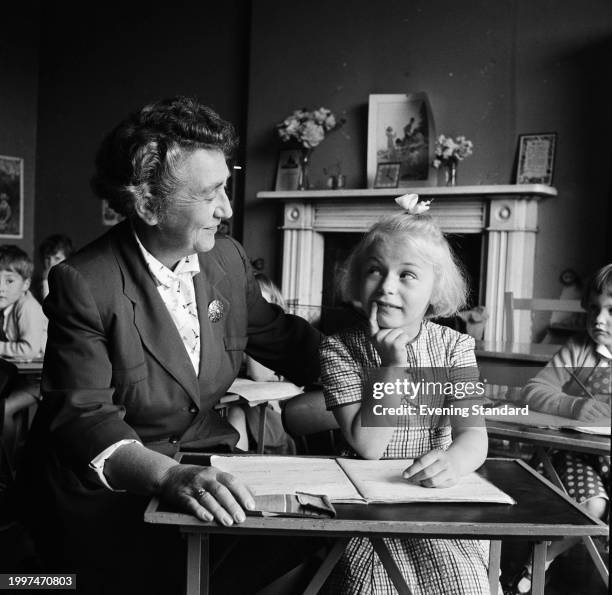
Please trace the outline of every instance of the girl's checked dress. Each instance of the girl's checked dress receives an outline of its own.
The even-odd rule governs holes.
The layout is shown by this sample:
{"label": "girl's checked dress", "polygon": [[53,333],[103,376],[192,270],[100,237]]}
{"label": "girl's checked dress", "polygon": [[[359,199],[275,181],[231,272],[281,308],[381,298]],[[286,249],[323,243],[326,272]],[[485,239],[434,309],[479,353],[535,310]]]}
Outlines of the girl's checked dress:
{"label": "girl's checked dress", "polygon": [[[480,540],[387,538],[385,543],[413,594],[432,595],[436,594],[453,595],[489,595],[488,568],[489,542]],[[327,409],[362,401],[362,380],[364,368],[381,367],[381,360],[369,338],[368,330],[366,326],[341,332],[324,339],[321,346],[322,378]],[[330,593],[372,595],[397,593],[368,538],[353,538],[327,583]],[[425,320],[416,339],[407,346],[409,367],[434,368],[469,367],[475,369],[474,340],[470,337]],[[447,449],[451,442],[451,429],[448,420],[432,419],[429,427],[408,427],[405,418],[398,417],[398,425],[382,458],[416,458],[433,449]]]}

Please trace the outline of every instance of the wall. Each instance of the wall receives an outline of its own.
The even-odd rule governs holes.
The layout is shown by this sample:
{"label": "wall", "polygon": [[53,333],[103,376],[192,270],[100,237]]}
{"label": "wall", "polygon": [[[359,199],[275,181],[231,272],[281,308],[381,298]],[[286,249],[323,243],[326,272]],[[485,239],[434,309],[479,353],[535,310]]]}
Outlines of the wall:
{"label": "wall", "polygon": [[228,0],[223,3],[181,1],[173,2],[171,9],[156,3],[114,1],[88,5],[86,16],[59,2],[45,7],[41,54],[36,236],[37,243],[51,233],[66,232],[78,247],[106,231],[101,222],[101,206],[88,187],[95,152],[103,135],[132,110],[154,99],[178,94],[198,96],[235,124],[242,136],[245,130],[249,3],[242,0]]}
{"label": "wall", "polygon": [[2,9],[2,18],[6,25],[0,37],[0,70],[2,77],[0,84],[0,155],[19,157],[24,160],[24,206],[23,239],[0,238],[0,243],[16,244],[32,255],[33,242],[35,182],[36,164],[36,123],[38,76],[38,47],[40,20],[39,3],[35,0],[25,0],[17,3],[13,2]]}
{"label": "wall", "polygon": [[330,136],[313,154],[314,177],[324,184],[323,168],[341,158],[350,188],[365,187],[368,94],[427,91],[431,102],[438,133],[463,134],[475,142],[475,154],[460,165],[459,184],[512,183],[518,133],[556,131],[559,135],[555,180],[560,197],[542,203],[535,280],[535,295],[551,297],[560,293],[559,272],[570,266],[585,275],[604,261],[606,204],[610,200],[612,144],[606,142],[611,130],[610,111],[603,106],[608,97],[603,91],[612,37],[612,4],[607,0],[544,0],[495,2],[472,0],[457,3],[450,0],[392,0],[374,5],[367,0],[355,0],[349,3],[317,0],[293,0],[290,13],[281,0],[256,1],[252,20],[246,187],[245,245],[252,258],[264,257],[267,271],[278,278],[280,252],[279,205],[256,200],[257,190],[273,190],[277,152],[282,146],[275,136],[274,125],[297,107],[323,105],[348,118],[344,128]]}

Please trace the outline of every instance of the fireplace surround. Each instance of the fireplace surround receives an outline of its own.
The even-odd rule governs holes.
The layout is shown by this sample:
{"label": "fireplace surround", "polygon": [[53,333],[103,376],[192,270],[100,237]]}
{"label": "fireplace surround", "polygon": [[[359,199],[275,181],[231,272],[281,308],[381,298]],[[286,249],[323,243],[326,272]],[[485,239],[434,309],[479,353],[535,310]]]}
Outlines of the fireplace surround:
{"label": "fireplace surround", "polygon": [[[538,204],[540,200],[557,196],[556,188],[540,184],[520,185],[490,185],[393,189],[314,190],[307,191],[257,192],[258,199],[275,200],[283,205],[283,223],[282,292],[296,313],[310,319],[322,302],[324,247],[326,233],[363,233],[381,216],[392,213],[396,208],[391,199],[406,192],[415,192],[425,199],[434,199],[430,211],[446,234],[483,234],[480,269],[481,299],[489,313],[484,340],[503,340],[503,293],[510,290],[518,297],[532,298],[537,232]],[[531,342],[531,319],[528,312],[517,312],[515,316],[515,341]]]}

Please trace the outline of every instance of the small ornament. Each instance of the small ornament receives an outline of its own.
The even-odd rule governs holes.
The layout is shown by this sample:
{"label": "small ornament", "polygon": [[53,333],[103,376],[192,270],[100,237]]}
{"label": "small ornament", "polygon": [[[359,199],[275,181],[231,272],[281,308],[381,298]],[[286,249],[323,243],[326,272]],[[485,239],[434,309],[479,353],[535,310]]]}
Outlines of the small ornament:
{"label": "small ornament", "polygon": [[208,317],[210,321],[214,323],[219,321],[223,318],[224,312],[224,306],[222,302],[216,299],[211,301],[208,307]]}

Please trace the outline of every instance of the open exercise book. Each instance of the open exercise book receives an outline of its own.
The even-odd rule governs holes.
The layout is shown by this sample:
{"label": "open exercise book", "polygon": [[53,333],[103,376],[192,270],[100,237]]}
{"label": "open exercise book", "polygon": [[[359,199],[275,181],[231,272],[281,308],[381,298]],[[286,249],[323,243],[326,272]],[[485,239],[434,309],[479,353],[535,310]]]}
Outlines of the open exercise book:
{"label": "open exercise book", "polygon": [[[286,381],[276,382],[254,381],[249,379],[237,378],[232,384],[228,390],[228,397],[232,394],[238,395],[244,399],[250,406],[255,406],[261,403],[286,399],[297,395],[303,393],[303,389],[292,383]],[[222,397],[219,402],[231,401],[231,398]]]}
{"label": "open exercise book", "polygon": [[496,503],[515,504],[515,500],[476,473],[467,474],[454,486],[447,488],[425,488],[402,478],[402,473],[413,461],[389,459],[372,461],[368,460],[336,458],[262,456],[212,456],[211,461],[212,466],[237,476],[254,491],[255,495],[270,494],[293,494],[297,492],[325,495],[334,503],[389,503],[434,502]]}
{"label": "open exercise book", "polygon": [[567,418],[545,413],[530,410],[528,415],[508,415],[486,414],[486,420],[503,422],[538,428],[571,430],[588,434],[603,435],[610,436],[610,419],[602,417],[601,419],[591,422],[587,426],[584,421]]}

